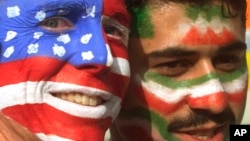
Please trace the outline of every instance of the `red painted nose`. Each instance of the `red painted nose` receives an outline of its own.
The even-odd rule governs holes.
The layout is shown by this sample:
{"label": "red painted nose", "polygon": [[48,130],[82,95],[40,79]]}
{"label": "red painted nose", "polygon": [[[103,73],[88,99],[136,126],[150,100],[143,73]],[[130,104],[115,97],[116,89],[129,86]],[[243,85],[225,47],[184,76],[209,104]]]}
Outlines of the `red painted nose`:
{"label": "red painted nose", "polygon": [[195,98],[190,96],[187,98],[187,102],[191,109],[198,109],[207,110],[213,113],[219,113],[223,111],[226,107],[228,103],[228,99],[227,95],[223,92],[219,92],[217,93],[208,95],[200,97],[195,97]]}

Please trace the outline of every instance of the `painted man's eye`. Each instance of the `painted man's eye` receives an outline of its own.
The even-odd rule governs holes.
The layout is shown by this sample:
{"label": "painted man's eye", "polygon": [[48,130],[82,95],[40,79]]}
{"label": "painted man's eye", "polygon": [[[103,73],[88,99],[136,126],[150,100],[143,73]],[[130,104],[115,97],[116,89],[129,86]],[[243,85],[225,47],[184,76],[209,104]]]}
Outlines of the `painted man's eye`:
{"label": "painted man's eye", "polygon": [[158,65],[154,67],[157,72],[163,75],[168,76],[172,76],[172,77],[180,75],[188,71],[191,66],[192,68],[192,64],[191,62],[187,60],[184,60],[180,59],[182,60],[177,60],[168,62],[161,64]]}
{"label": "painted man's eye", "polygon": [[49,31],[54,32],[60,33],[68,31],[73,29],[74,27],[72,23],[73,22],[71,22],[67,19],[63,17],[54,17],[46,19],[40,23],[40,26],[45,29]]}
{"label": "painted man's eye", "polygon": [[112,35],[118,38],[122,38],[122,34],[120,30],[116,27],[111,25],[104,25],[104,27],[103,27],[105,32],[110,35]]}
{"label": "painted man's eye", "polygon": [[217,70],[223,71],[226,72],[230,72],[235,70],[238,69],[242,62],[240,58],[236,56],[221,56],[219,57],[218,57],[213,60],[213,64]]}
{"label": "painted man's eye", "polygon": [[122,42],[126,45],[127,45],[128,39],[129,30],[121,24],[116,20],[112,18],[106,16],[102,16],[102,26],[104,30],[108,37],[115,39]]}

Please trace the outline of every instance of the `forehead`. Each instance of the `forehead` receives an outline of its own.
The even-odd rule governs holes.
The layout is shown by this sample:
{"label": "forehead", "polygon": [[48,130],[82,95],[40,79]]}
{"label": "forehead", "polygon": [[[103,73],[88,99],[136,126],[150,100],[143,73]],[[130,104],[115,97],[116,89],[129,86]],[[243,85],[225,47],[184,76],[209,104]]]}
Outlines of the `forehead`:
{"label": "forehead", "polygon": [[128,27],[130,20],[129,14],[128,14],[124,0],[52,0],[54,1],[48,0],[24,0],[26,1],[20,0],[3,0],[1,5],[1,2],[0,5],[0,9],[3,10],[7,9],[7,13],[9,10],[12,14],[17,13],[24,12],[28,15],[41,10],[43,11],[47,11],[60,10],[60,9],[65,10],[71,10],[80,11],[77,13],[83,12],[87,10],[93,9],[93,5],[96,13],[101,13],[105,15],[113,18],[117,20],[127,27]]}
{"label": "forehead", "polygon": [[86,10],[89,10],[94,7],[95,11],[93,12],[97,13],[101,12],[102,8],[102,0],[95,0],[91,1],[87,0],[52,0],[54,1],[48,0],[24,0],[26,1],[20,0],[3,0],[1,4],[0,3],[0,8],[1,12],[6,13],[6,11],[9,18],[10,18],[18,16],[28,17],[33,14],[39,12],[37,11],[42,11],[46,12],[51,13],[57,12],[57,14],[62,15],[69,13],[69,11],[77,11],[80,13],[89,12]]}
{"label": "forehead", "polygon": [[6,5],[19,5],[21,7],[28,9],[33,9],[34,7],[38,7],[37,8],[41,6],[41,7],[48,6],[54,6],[58,7],[62,6],[66,4],[72,4],[84,6],[86,7],[87,6],[95,4],[102,4],[102,0],[91,0],[93,1],[85,0],[52,0],[54,1],[48,0],[24,0],[26,1],[20,0],[3,0],[0,2]]}
{"label": "forehead", "polygon": [[35,9],[33,8],[46,8],[47,6],[51,7],[62,8],[67,6],[71,7],[73,6],[78,7],[87,8],[94,5],[99,5],[95,8],[98,9],[104,9],[103,12],[106,13],[112,13],[108,11],[110,11],[117,12],[115,11],[123,12],[127,12],[124,0],[52,0],[54,1],[48,0],[24,0],[26,1],[20,0],[0,0],[0,6],[3,8],[5,6],[17,5],[28,11],[31,11]]}
{"label": "forehead", "polygon": [[[159,6],[154,5],[148,9],[150,9],[148,13],[150,17],[153,32],[151,37],[143,38],[145,44],[150,44],[154,43],[153,47],[158,48],[163,48],[166,46],[221,46],[225,44],[230,44],[230,42],[239,41],[244,42],[244,27],[241,20],[239,16],[232,18],[225,18],[221,10],[221,6],[217,4],[211,5],[206,5],[203,7],[195,6],[191,6],[186,4],[176,3],[169,2]],[[146,28],[143,30],[147,30]]]}
{"label": "forehead", "polygon": [[113,18],[117,20],[127,27],[129,27],[130,21],[130,16],[126,8],[125,1],[123,0],[104,0],[103,13],[105,15]]}

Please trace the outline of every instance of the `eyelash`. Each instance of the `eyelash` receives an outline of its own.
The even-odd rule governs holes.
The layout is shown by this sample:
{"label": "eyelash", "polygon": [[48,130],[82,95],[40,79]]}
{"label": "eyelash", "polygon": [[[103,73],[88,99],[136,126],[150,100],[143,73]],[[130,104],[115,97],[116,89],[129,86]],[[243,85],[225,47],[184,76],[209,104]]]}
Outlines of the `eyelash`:
{"label": "eyelash", "polygon": [[[125,45],[127,45],[128,39],[129,30],[123,26],[118,22],[114,19],[104,16],[102,16],[102,26],[104,30],[108,37],[112,38],[110,39],[115,39],[116,41],[121,42]],[[48,31],[56,33],[63,33],[68,31],[74,29],[74,24],[68,19],[64,17],[60,16],[54,16],[56,17],[51,17],[46,19],[39,24],[42,28]]]}
{"label": "eyelash", "polygon": [[129,31],[119,23],[115,20],[111,18],[104,16],[102,18],[102,25],[104,29],[104,30],[107,34],[110,37],[115,39],[120,40],[126,45],[128,41],[128,37]]}
{"label": "eyelash", "polygon": [[[54,17],[48,18],[41,22],[40,25],[43,28],[49,31],[59,33],[65,32],[73,29],[74,27],[73,23],[69,20],[66,18],[59,16]],[[57,23],[54,23],[55,22]]]}
{"label": "eyelash", "polygon": [[[154,69],[161,74],[172,77],[179,76],[189,71],[190,68],[194,65],[195,65],[196,61],[188,59],[178,59],[176,60],[167,62],[155,65],[156,66],[153,66]],[[244,60],[240,56],[234,55],[227,55],[223,56],[219,56],[212,59],[212,63],[215,70],[219,72],[231,72],[235,70],[241,66],[243,62],[241,61]]]}

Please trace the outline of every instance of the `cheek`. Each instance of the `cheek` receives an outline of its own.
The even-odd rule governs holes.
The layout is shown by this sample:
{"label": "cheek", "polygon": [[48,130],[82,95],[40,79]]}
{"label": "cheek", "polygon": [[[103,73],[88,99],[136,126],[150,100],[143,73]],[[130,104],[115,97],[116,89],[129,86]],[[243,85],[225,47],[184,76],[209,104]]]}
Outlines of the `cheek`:
{"label": "cheek", "polygon": [[49,58],[33,57],[34,58],[30,58],[23,60],[19,60],[7,63],[1,63],[0,66],[0,78],[1,76],[0,86],[17,83],[19,82],[23,82],[28,80],[33,81],[47,80],[60,69],[63,63],[57,60]]}
{"label": "cheek", "polygon": [[229,103],[230,106],[234,114],[236,121],[236,123],[240,123],[243,117],[245,108],[245,103]]}
{"label": "cheek", "polygon": [[108,38],[108,42],[111,52],[112,56],[111,56],[113,61],[110,66],[110,72],[111,70],[110,77],[106,80],[106,84],[110,83],[111,87],[113,87],[113,88],[115,92],[119,97],[123,98],[124,95],[128,85],[130,77],[130,68],[128,58],[128,53],[127,48],[124,44],[117,40],[109,37],[106,38]]}
{"label": "cheek", "polygon": [[182,100],[178,102],[166,102],[166,100],[164,100],[156,96],[153,92],[149,92],[145,86],[139,86],[134,85],[132,88],[133,94],[135,94],[137,99],[143,103],[146,107],[150,107],[153,111],[160,113],[164,115],[168,115],[175,111],[179,108],[183,106],[185,104]]}
{"label": "cheek", "polygon": [[237,122],[239,123],[242,119],[244,113],[245,107],[247,96],[247,86],[244,90],[238,93],[233,94],[229,94],[229,105],[233,111],[234,114]]}

